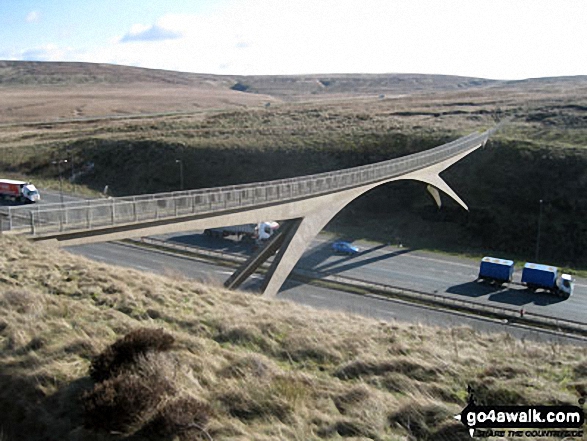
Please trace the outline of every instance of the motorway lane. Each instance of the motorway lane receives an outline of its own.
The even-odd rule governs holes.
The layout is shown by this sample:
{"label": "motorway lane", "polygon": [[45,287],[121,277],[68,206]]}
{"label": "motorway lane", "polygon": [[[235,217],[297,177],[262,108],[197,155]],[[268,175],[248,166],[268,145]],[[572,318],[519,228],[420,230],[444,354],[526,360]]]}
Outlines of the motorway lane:
{"label": "motorway lane", "polygon": [[[534,313],[583,322],[587,322],[587,282],[582,279],[578,279],[573,297],[565,299],[543,292],[532,293],[522,286],[513,286],[498,288],[476,283],[479,262],[471,260],[418,251],[387,247],[383,248],[367,246],[366,250],[371,252],[350,258],[339,256],[325,255],[324,244],[319,244],[312,247],[300,263],[301,268],[307,266],[314,269],[380,283],[432,293],[436,293],[459,299],[478,302],[487,305],[519,308]],[[517,270],[513,281],[520,282],[521,270]],[[325,259],[320,262],[312,261],[312,254]]]}
{"label": "motorway lane", "polygon": [[[522,327],[502,321],[498,321],[411,304],[406,302],[352,294],[345,292],[302,284],[288,279],[277,299],[289,300],[318,308],[345,312],[388,321],[397,321],[446,327],[459,326],[469,326],[483,333],[506,332],[517,338],[573,344],[587,344],[587,341]],[[175,276],[179,274],[186,277],[220,286],[232,271],[228,268],[197,260],[147,249],[116,243],[100,243],[66,248],[68,251],[98,261],[148,272]],[[254,274],[241,288],[246,291],[256,291],[261,283],[260,276]]]}
{"label": "motorway lane", "polygon": [[[475,283],[478,271],[478,262],[474,260],[388,246],[358,243],[361,250],[360,254],[350,257],[333,255],[330,249],[331,240],[320,235],[311,245],[298,264],[298,268],[320,271],[330,274],[339,274],[367,281],[391,285],[402,288],[440,294],[464,300],[473,301],[489,305],[522,308],[529,312],[583,322],[587,321],[587,279],[578,279],[573,297],[566,300],[544,293],[531,293],[519,286],[497,289]],[[251,246],[230,240],[212,239],[199,234],[185,234],[161,236],[168,240],[231,253],[247,254],[251,252]],[[42,190],[42,204],[59,202],[61,198],[58,192]],[[81,200],[79,197],[64,195],[64,201]],[[521,271],[517,270],[516,277],[519,282]]]}
{"label": "motorway lane", "polygon": [[[542,292],[532,293],[520,286],[496,288],[474,282],[478,274],[479,264],[477,260],[389,246],[355,242],[361,252],[353,256],[334,255],[330,249],[332,240],[321,234],[311,245],[297,264],[296,268],[320,271],[329,274],[338,274],[366,281],[390,285],[406,289],[439,294],[461,300],[471,301],[498,307],[519,308],[529,312],[587,323],[587,280],[578,278],[573,296],[567,300]],[[251,252],[251,246],[228,239],[209,238],[201,234],[171,234],[157,237],[177,243],[187,244],[229,253],[247,254]],[[514,280],[520,282],[521,270],[517,270]]]}
{"label": "motorway lane", "polygon": [[[39,189],[39,192],[41,196],[41,199],[33,205],[34,204],[24,204],[20,202],[15,202],[3,200],[0,200],[0,207],[7,206],[17,206],[36,207],[37,205],[41,205],[61,202],[61,194],[58,192]],[[67,194],[63,194],[63,201],[64,203],[76,201],[85,200],[85,198],[77,196],[72,196]]]}

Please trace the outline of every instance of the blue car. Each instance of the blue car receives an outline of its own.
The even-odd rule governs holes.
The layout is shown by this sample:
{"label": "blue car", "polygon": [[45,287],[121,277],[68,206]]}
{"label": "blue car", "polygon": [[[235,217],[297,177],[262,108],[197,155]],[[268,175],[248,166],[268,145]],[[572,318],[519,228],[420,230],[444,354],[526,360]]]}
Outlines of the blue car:
{"label": "blue car", "polygon": [[357,254],[359,252],[359,248],[346,241],[338,241],[332,244],[332,250],[336,253],[351,255]]}

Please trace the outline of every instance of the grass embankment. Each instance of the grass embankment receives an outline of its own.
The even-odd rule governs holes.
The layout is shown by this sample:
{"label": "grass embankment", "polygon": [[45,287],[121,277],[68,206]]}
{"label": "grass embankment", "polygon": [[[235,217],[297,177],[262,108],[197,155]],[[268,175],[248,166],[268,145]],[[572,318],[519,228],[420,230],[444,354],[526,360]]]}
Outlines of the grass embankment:
{"label": "grass embankment", "polygon": [[[225,439],[256,440],[293,439],[466,440],[469,434],[451,417],[466,405],[467,385],[473,386],[479,404],[577,404],[578,397],[587,394],[587,350],[578,347],[518,341],[506,335],[482,335],[467,327],[448,329],[380,322],[356,316],[319,311],[293,304],[266,300],[240,292],[232,292],[175,277],[166,278],[90,262],[82,258],[16,238],[0,237],[0,407],[2,440],[98,440],[143,439],[151,435],[158,439]],[[129,332],[144,327],[162,331],[134,334],[108,350],[109,346]]]}

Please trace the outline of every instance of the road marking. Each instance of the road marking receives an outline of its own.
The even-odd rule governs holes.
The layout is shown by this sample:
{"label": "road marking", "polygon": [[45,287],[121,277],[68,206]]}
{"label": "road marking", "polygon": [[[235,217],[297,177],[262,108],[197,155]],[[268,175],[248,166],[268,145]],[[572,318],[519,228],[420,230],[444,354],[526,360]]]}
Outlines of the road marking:
{"label": "road marking", "polygon": [[[446,260],[443,260],[432,258],[420,256],[411,255],[403,256],[403,258],[404,257],[430,261],[436,262],[444,265],[447,264],[464,267],[470,269],[476,266],[477,265],[459,263]],[[402,257],[402,256],[399,256],[397,257]]]}
{"label": "road marking", "polygon": [[150,272],[151,273],[155,271],[155,270],[152,269],[144,266],[132,264],[132,268],[141,270],[146,272]]}

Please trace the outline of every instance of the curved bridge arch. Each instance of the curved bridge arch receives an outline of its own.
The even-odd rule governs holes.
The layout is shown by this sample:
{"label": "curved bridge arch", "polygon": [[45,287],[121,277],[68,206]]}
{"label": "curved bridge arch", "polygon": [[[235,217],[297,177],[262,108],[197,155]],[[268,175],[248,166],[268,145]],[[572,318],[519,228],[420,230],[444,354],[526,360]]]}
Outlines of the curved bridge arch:
{"label": "curved bridge arch", "polygon": [[483,133],[474,133],[443,145],[416,154],[364,166],[296,178],[234,186],[108,199],[29,207],[9,207],[8,214],[10,230],[2,234],[26,234],[34,241],[49,241],[59,245],[74,245],[177,232],[185,232],[225,226],[262,222],[271,219],[288,220],[263,248],[230,277],[224,285],[230,288],[236,288],[263,262],[276,253],[261,290],[267,297],[275,295],[309,244],[331,219],[350,202],[371,189],[389,182],[400,180],[416,180],[426,183],[436,202],[440,202],[438,190],[442,191],[466,209],[466,205],[440,177],[441,172],[486,143],[490,135],[498,129],[499,125]]}
{"label": "curved bridge arch", "polygon": [[[346,206],[354,200],[376,187],[395,181],[404,180],[416,180],[427,184],[436,202],[440,205],[437,189],[442,191],[465,209],[469,210],[467,206],[439,175],[443,171],[476,149],[484,145],[484,142],[475,147],[452,158],[422,169],[401,176],[388,179],[329,195],[313,198],[313,207],[302,218],[298,218],[290,227],[290,231],[283,233],[289,237],[284,238],[284,242],[281,246],[281,250],[275,258],[266,276],[262,289],[264,296],[275,296],[299,260],[309,244],[328,223],[335,216]],[[227,285],[231,288],[229,278]]]}

